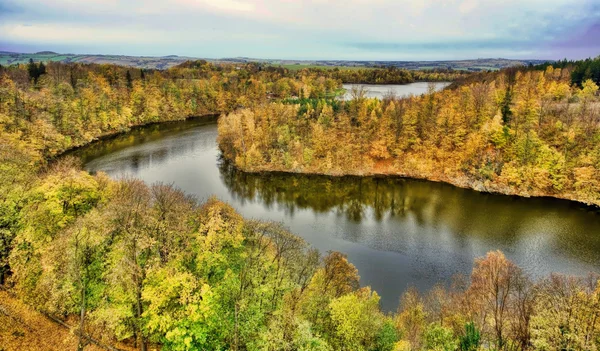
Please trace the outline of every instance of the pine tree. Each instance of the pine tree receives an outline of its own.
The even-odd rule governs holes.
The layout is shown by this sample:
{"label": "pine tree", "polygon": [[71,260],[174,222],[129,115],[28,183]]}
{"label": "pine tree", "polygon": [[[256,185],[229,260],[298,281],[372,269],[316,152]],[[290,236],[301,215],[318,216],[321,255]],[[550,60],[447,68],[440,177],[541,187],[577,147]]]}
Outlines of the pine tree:
{"label": "pine tree", "polygon": [[38,78],[42,75],[46,74],[46,67],[43,62],[40,62],[38,68],[37,72],[38,76]]}
{"label": "pine tree", "polygon": [[480,332],[476,328],[473,322],[471,322],[465,325],[465,335],[461,337],[460,344],[460,351],[470,351],[477,350],[479,346],[480,340]]}
{"label": "pine tree", "polygon": [[132,88],[132,79],[131,74],[129,70],[127,70],[126,75],[127,88],[131,90]]}
{"label": "pine tree", "polygon": [[37,84],[38,80],[41,75],[46,74],[46,68],[42,61],[38,64],[35,63],[31,57],[28,65],[28,69],[29,77],[34,80],[34,84]]}
{"label": "pine tree", "polygon": [[38,72],[38,68],[32,58],[30,58],[28,66],[28,71],[30,79],[33,79],[36,84],[38,76],[37,74]]}
{"label": "pine tree", "polygon": [[512,113],[510,106],[510,105],[512,101],[512,94],[510,86],[506,91],[504,98],[501,104],[501,108],[502,118],[504,125],[508,125],[511,121]]}

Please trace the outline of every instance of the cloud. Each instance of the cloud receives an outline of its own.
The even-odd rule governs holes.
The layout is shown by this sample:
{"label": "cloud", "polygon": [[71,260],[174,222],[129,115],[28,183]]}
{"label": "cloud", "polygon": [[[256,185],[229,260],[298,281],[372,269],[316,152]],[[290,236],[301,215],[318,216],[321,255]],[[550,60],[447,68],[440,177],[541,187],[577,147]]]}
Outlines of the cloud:
{"label": "cloud", "polygon": [[54,24],[50,25],[44,24],[2,24],[0,27],[0,32],[5,33],[13,40],[28,43],[43,41],[47,43],[73,43],[98,42],[119,44],[132,42],[159,43],[170,39],[159,31],[148,32],[147,30],[141,31],[134,29],[78,26]]}
{"label": "cloud", "polygon": [[461,2],[459,6],[459,11],[464,14],[466,14],[472,12],[478,5],[478,1],[476,0],[465,0]]}
{"label": "cloud", "polygon": [[[201,2],[211,7],[216,9],[225,11],[244,12],[253,12],[255,9],[255,5],[252,3],[240,1],[230,0],[203,0]],[[182,0],[183,2],[187,3],[192,2],[196,1]]]}
{"label": "cloud", "polygon": [[597,31],[594,26],[600,17],[596,0],[555,0],[550,3],[544,0],[304,0],[171,0],[85,0],[0,0],[0,31],[4,45],[26,45],[43,50],[50,47],[65,47],[78,52],[91,47],[100,52],[113,52],[125,49],[124,54],[138,54],[151,52],[216,57],[232,55],[280,58],[328,58],[409,59],[426,57],[432,59],[483,56],[521,57],[527,55],[546,57],[569,51],[569,41],[577,41],[577,55],[582,55],[580,48],[596,47],[590,42]]}

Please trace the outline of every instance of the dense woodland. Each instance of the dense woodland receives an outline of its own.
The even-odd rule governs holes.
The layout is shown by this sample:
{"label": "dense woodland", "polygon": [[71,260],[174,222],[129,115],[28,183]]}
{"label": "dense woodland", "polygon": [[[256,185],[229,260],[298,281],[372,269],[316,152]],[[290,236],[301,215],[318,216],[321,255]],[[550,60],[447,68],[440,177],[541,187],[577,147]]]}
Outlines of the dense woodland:
{"label": "dense woodland", "polygon": [[[444,159],[450,172],[471,156],[465,175],[483,180],[511,169],[514,182],[523,171],[537,182],[545,181],[582,201],[598,201],[598,114],[594,114],[596,85],[585,82],[582,90],[568,83],[568,68],[499,76],[498,80],[402,100],[389,98],[382,102],[360,96],[333,109],[334,100],[322,99],[340,88],[341,81],[309,71],[293,74],[254,65],[236,66],[193,62],[164,71],[143,71],[104,65],[29,64],[0,69],[0,284],[32,308],[68,323],[81,349],[88,348],[86,334],[106,344],[132,349],[199,350],[527,350],[597,350],[600,346],[600,288],[597,277],[576,278],[554,275],[535,282],[497,251],[475,261],[472,276],[422,294],[412,289],[400,296],[396,313],[382,313],[377,293],[360,285],[359,273],[343,254],[331,252],[323,256],[278,224],[244,220],[228,205],[213,198],[203,204],[166,184],[147,185],[136,179],[113,180],[101,173],[93,176],[79,169],[75,159],[63,158],[48,162],[63,151],[138,125],[182,119],[192,115],[223,113],[219,126],[223,151],[242,168],[340,172],[367,167],[397,167],[393,160],[406,159],[420,173]],[[12,349],[10,336],[0,334],[1,348]],[[279,103],[294,96],[308,104]],[[523,184],[512,185],[520,189],[534,180],[522,176]],[[546,112],[537,114],[542,102]],[[556,168],[543,168],[548,161]]]}
{"label": "dense woodland", "polygon": [[563,69],[566,68],[571,70],[571,79],[572,83],[581,87],[586,80],[592,80],[596,85],[600,85],[600,58],[590,59],[579,61],[573,61],[563,60],[550,63],[550,62],[532,67],[537,70],[545,70],[550,66]]}
{"label": "dense woodland", "polygon": [[417,81],[453,81],[468,76],[469,72],[465,71],[446,69],[441,69],[421,71],[413,71],[392,67],[387,68],[381,68],[345,69],[341,68],[329,69],[308,68],[300,71],[300,75],[309,72],[316,75],[342,81],[343,83],[382,84],[405,84]]}
{"label": "dense woodland", "polygon": [[311,104],[264,104],[235,111],[219,121],[219,139],[224,155],[244,171],[277,171],[342,175],[390,174],[442,181],[477,190],[529,196],[551,196],[575,200],[600,206],[600,107],[597,84],[588,78],[578,87],[578,67],[555,68],[550,66],[545,70],[515,69],[494,73],[478,74],[447,90],[408,98],[389,96],[382,100],[366,98],[363,91],[354,91],[352,101],[313,100]]}

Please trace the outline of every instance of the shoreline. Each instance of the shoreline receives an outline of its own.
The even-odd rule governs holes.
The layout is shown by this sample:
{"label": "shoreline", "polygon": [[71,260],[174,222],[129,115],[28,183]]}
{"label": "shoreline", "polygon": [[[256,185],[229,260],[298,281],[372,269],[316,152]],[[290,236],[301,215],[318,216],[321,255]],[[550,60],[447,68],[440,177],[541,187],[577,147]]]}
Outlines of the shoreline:
{"label": "shoreline", "polygon": [[227,158],[219,147],[222,158],[238,171],[251,174],[264,175],[274,174],[287,175],[322,176],[322,177],[341,178],[347,177],[384,179],[388,178],[397,179],[405,179],[428,182],[433,182],[471,191],[483,194],[498,195],[524,199],[529,199],[533,198],[566,201],[582,208],[588,211],[600,214],[600,204],[590,203],[585,202],[574,197],[547,194],[531,193],[523,193],[515,191],[501,191],[500,189],[486,188],[482,183],[478,184],[482,187],[475,187],[461,182],[457,180],[436,178],[406,173],[390,173],[378,172],[354,173],[344,173],[340,174],[334,173],[279,170],[246,170],[236,165],[235,162]]}
{"label": "shoreline", "polygon": [[204,114],[206,115],[190,116],[181,119],[177,119],[161,121],[155,121],[131,126],[119,131],[110,132],[102,134],[93,138],[89,141],[81,144],[76,145],[61,151],[46,159],[47,163],[49,164],[59,159],[70,155],[97,142],[106,141],[117,138],[137,130],[160,125],[166,125],[184,122],[197,119],[202,119],[206,118],[208,123],[216,122],[220,114]]}
{"label": "shoreline", "polygon": [[[600,213],[600,203],[588,203],[574,197],[537,193],[525,193],[517,191],[513,191],[509,188],[504,190],[491,188],[487,187],[482,183],[472,185],[453,179],[444,179],[437,177],[432,177],[404,172],[391,173],[387,172],[335,173],[296,171],[276,169],[272,170],[261,169],[257,170],[252,170],[244,169],[236,165],[234,161],[227,158],[218,145],[220,153],[220,157],[237,170],[245,173],[265,175],[271,174],[306,175],[322,176],[339,178],[348,177],[352,177],[363,178],[367,177],[376,178],[388,178],[407,179],[432,182],[445,184],[459,188],[473,191],[484,194],[500,195],[521,198],[544,198],[571,202],[590,211]],[[133,131],[158,125],[166,125],[200,119],[206,119],[207,123],[216,123],[221,114],[206,114],[197,116],[190,116],[180,119],[158,121],[132,126],[125,130],[117,131],[104,134],[94,138],[88,142],[66,149],[47,159],[47,163],[49,164],[63,157],[68,156],[78,151],[95,143],[113,139],[127,134]]]}

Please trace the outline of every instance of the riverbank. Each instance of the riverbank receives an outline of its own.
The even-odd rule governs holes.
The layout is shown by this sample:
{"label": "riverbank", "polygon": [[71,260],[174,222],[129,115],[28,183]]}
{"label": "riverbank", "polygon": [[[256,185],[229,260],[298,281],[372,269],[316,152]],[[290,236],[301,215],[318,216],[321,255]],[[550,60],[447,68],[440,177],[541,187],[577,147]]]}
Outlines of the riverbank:
{"label": "riverbank", "polygon": [[[219,144],[226,157],[244,171],[279,171],[333,175],[392,175],[439,181],[480,191],[528,197],[552,197],[576,201],[590,205],[600,206],[600,150],[597,145],[600,128],[595,92],[599,88],[589,81],[584,89],[570,85],[559,75],[550,70],[546,72],[529,72],[518,75],[512,87],[507,86],[507,73],[495,75],[492,83],[481,82],[405,99],[388,98],[381,100],[358,97],[344,103],[294,106],[262,105],[234,112],[219,119]],[[565,92],[558,97],[548,97],[548,92],[558,86]]]}
{"label": "riverbank", "polygon": [[[587,206],[596,211],[600,210],[600,199],[594,202],[578,198],[576,194],[569,193],[563,194],[553,194],[536,189],[523,190],[514,188],[503,184],[498,184],[488,181],[484,182],[479,180],[471,179],[465,176],[459,177],[452,177],[442,174],[427,174],[414,169],[393,169],[388,162],[379,162],[371,169],[357,171],[331,172],[326,172],[315,170],[291,170],[283,168],[267,168],[255,169],[236,165],[234,161],[223,152],[223,156],[237,168],[243,172],[259,174],[271,173],[320,175],[336,177],[350,176],[367,177],[394,177],[416,179],[449,184],[460,188],[473,190],[478,192],[527,198],[534,197],[545,198],[543,197],[572,201]],[[49,163],[61,157],[75,153],[79,150],[99,141],[106,141],[126,134],[136,130],[146,128],[154,125],[159,126],[165,126],[190,120],[204,120],[208,123],[217,122],[220,115],[213,113],[196,116],[188,116],[181,118],[163,120],[131,125],[126,129],[111,131],[94,137],[83,143],[78,144],[59,152],[47,160]]]}
{"label": "riverbank", "polygon": [[484,193],[497,195],[512,196],[523,198],[549,198],[574,202],[589,209],[590,211],[600,212],[600,201],[594,202],[590,202],[580,199],[574,194],[552,194],[537,190],[524,191],[507,186],[493,183],[470,179],[466,177],[453,178],[441,175],[433,175],[420,173],[413,170],[372,170],[352,172],[331,172],[296,170],[288,170],[283,168],[275,169],[268,169],[264,168],[260,169],[239,167],[232,159],[228,158],[222,153],[225,160],[239,171],[250,174],[263,175],[275,174],[284,175],[307,175],[324,176],[337,178],[350,177],[356,177],[365,178],[369,177],[378,178],[388,178],[411,179],[448,184],[458,188],[471,190],[480,193]]}
{"label": "riverbank", "polygon": [[[454,273],[469,276],[473,260],[491,250],[501,250],[536,277],[543,277],[555,272],[583,275],[598,270],[600,240],[593,233],[600,231],[600,216],[577,203],[563,200],[490,195],[457,187],[446,183],[389,176],[341,176],[337,177],[269,172],[262,175],[239,171],[222,158],[216,142],[218,132],[216,125],[190,121],[164,129],[133,132],[109,142],[101,142],[86,153],[84,169],[92,173],[107,173],[112,179],[135,178],[150,184],[161,182],[174,185],[197,199],[206,199],[214,196],[232,205],[242,216],[259,220],[277,220],[321,252],[338,251],[346,253],[361,273],[361,282],[372,287],[381,297],[381,306],[386,311],[395,311],[398,305],[398,294],[412,284],[422,291],[428,290],[440,282],[450,282]],[[387,271],[380,267],[396,267]],[[532,261],[532,251],[537,259]]]}
{"label": "riverbank", "polygon": [[190,120],[201,119],[206,120],[206,123],[216,123],[219,116],[219,114],[204,114],[206,115],[193,116],[189,116],[179,119],[172,119],[132,125],[125,129],[112,131],[101,134],[92,138],[87,141],[70,147],[57,153],[46,160],[50,163],[62,157],[77,153],[80,150],[88,147],[92,144],[103,141],[106,141],[125,135],[134,131],[153,126],[167,126],[176,123],[184,122]]}
{"label": "riverbank", "polygon": [[[525,191],[501,184],[471,179],[465,176],[461,177],[451,177],[441,174],[427,174],[414,170],[404,169],[399,170],[390,168],[390,163],[382,162],[376,164],[374,168],[352,172],[325,172],[313,170],[291,170],[282,168],[274,169],[267,168],[261,169],[253,169],[236,165],[233,159],[227,158],[226,154],[222,152],[224,158],[241,171],[248,173],[261,174],[275,173],[284,174],[296,174],[319,175],[337,177],[351,176],[364,177],[390,177],[416,179],[428,181],[445,183],[460,188],[473,190],[478,192],[527,198],[534,197],[545,198],[543,197],[572,201],[587,206],[596,211],[600,210],[600,200],[595,202],[586,201],[579,198],[574,194],[554,194],[534,189]],[[207,123],[217,123],[220,114],[207,114],[198,116],[189,116],[179,119],[173,119],[133,125],[126,129],[113,131],[95,137],[87,142],[72,147],[57,154],[47,161],[51,162],[61,157],[75,153],[79,150],[97,142],[110,140],[134,131],[152,126],[166,126],[191,120],[203,120]]]}

